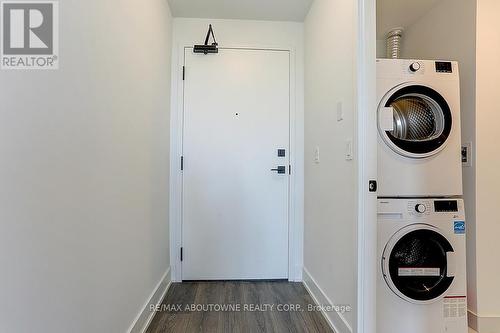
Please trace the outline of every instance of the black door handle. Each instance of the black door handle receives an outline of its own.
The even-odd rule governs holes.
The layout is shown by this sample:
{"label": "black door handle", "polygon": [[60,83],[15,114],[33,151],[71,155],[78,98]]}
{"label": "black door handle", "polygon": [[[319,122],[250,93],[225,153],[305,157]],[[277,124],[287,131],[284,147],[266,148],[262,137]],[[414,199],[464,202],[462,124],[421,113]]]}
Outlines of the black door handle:
{"label": "black door handle", "polygon": [[275,171],[279,174],[285,174],[286,172],[286,166],[278,166],[277,168],[273,169],[271,169],[271,171]]}

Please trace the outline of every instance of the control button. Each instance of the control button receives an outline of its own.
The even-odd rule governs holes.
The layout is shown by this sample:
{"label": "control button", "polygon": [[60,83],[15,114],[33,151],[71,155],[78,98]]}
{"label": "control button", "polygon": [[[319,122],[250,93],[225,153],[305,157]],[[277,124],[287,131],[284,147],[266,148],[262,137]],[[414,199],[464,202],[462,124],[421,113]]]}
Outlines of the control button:
{"label": "control button", "polygon": [[423,204],[417,204],[415,207],[415,211],[419,213],[425,213],[426,209],[426,206]]}
{"label": "control button", "polygon": [[420,63],[416,62],[415,62],[411,64],[409,68],[411,72],[417,72],[421,67]]}

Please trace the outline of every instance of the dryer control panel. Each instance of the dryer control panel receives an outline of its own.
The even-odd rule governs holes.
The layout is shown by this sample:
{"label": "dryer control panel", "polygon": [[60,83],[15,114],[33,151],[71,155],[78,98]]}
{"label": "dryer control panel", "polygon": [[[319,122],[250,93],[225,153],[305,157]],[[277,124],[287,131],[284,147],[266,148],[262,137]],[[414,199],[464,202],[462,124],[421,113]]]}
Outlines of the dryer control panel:
{"label": "dryer control panel", "polygon": [[377,59],[377,79],[396,79],[402,83],[408,80],[413,81],[442,79],[459,81],[459,74],[458,63],[455,61],[437,60],[402,59]]}
{"label": "dryer control panel", "polygon": [[435,64],[436,72],[443,73],[451,73],[453,72],[452,68],[452,64],[451,62],[443,61],[436,61]]}

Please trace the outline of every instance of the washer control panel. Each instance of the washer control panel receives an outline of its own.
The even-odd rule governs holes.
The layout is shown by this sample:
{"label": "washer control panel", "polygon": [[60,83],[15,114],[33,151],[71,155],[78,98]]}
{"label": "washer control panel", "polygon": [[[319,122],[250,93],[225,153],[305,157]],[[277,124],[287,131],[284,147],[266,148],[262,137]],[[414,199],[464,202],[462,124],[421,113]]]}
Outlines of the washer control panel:
{"label": "washer control panel", "polygon": [[435,212],[448,213],[457,212],[459,211],[458,202],[457,200],[437,200],[435,201],[434,202],[434,208]]}
{"label": "washer control panel", "polygon": [[404,221],[408,219],[424,220],[431,219],[453,219],[457,221],[462,221],[465,219],[464,208],[464,204],[462,199],[442,198],[438,199],[430,198],[398,198],[378,198],[378,218],[382,220],[399,220]]}
{"label": "washer control panel", "polygon": [[417,204],[415,207],[415,211],[418,213],[422,213],[422,214],[426,212],[427,208],[424,204]]}
{"label": "washer control panel", "polygon": [[413,216],[425,216],[429,215],[432,210],[432,208],[431,201],[425,200],[410,200],[409,202],[408,200],[407,211],[408,215]]}
{"label": "washer control panel", "polygon": [[445,198],[436,199],[434,198],[378,198],[377,216],[379,221],[387,220],[404,222],[410,220],[421,221],[429,221],[435,219],[441,220],[446,219],[451,219],[458,222],[465,221],[464,204],[463,199]]}

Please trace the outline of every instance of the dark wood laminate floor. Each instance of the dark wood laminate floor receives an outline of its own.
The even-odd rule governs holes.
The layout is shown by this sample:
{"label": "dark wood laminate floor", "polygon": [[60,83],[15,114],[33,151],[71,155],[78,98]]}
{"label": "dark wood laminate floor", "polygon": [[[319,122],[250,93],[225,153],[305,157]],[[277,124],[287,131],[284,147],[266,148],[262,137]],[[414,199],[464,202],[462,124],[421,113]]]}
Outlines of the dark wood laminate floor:
{"label": "dark wood laminate floor", "polygon": [[[179,333],[213,332],[234,333],[274,332],[278,333],[293,332],[330,333],[332,331],[320,312],[307,310],[309,305],[315,304],[301,283],[293,283],[281,281],[264,282],[220,281],[222,282],[191,282],[175,283],[171,285],[160,307],[160,311],[157,311],[146,333],[162,333],[166,332]],[[284,310],[287,305],[294,305],[296,309]],[[250,309],[251,305],[259,305],[260,309]],[[194,312],[189,307],[197,307]]]}

